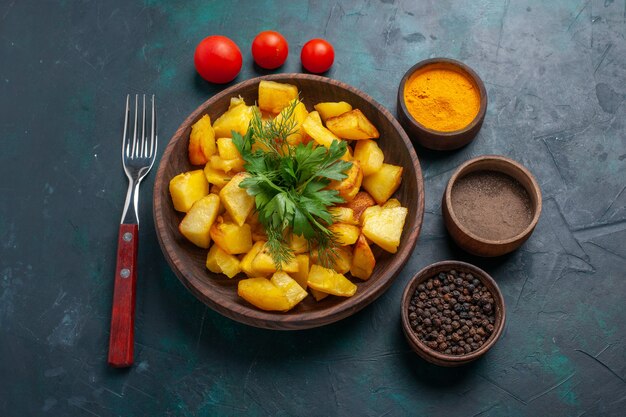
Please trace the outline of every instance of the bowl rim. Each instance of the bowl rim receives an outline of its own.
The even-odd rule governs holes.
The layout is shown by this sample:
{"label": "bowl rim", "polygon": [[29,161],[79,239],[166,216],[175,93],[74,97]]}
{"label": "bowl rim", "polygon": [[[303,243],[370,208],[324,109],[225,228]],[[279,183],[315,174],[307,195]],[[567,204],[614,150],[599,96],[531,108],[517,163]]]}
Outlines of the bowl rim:
{"label": "bowl rim", "polygon": [[[437,361],[453,365],[460,365],[474,360],[483,355],[494,346],[503,332],[506,320],[506,307],[502,293],[495,280],[484,270],[472,264],[455,260],[443,260],[426,266],[413,275],[406,285],[401,300],[401,313],[403,330],[411,345],[416,352],[426,360],[434,359]],[[489,283],[495,291],[491,291],[496,305],[496,326],[490,338],[479,349],[468,354],[458,355],[447,354],[436,351],[424,344],[410,326],[408,308],[412,294],[420,283],[437,273],[443,269],[451,270],[458,269],[469,270],[473,275],[484,283]]]}
{"label": "bowl rim", "polygon": [[[451,58],[441,57],[436,57],[420,61],[406,71],[401,80],[398,90],[398,103],[407,120],[417,128],[429,134],[443,138],[452,140],[471,131],[479,123],[484,119],[486,112],[488,102],[487,91],[481,78],[473,69],[463,62]],[[404,91],[406,83],[412,74],[420,69],[429,65],[442,64],[442,63],[457,67],[470,76],[479,89],[480,103],[478,112],[471,122],[461,129],[453,131],[441,131],[428,128],[416,120],[408,110],[404,98]]]}
{"label": "bowl rim", "polygon": [[[424,209],[424,186],[422,172],[418,157],[408,136],[394,116],[383,106],[367,94],[352,86],[337,80],[317,75],[297,73],[280,73],[251,78],[224,89],[199,105],[180,125],[170,139],[159,161],[153,189],[153,214],[157,238],[163,254],[171,269],[184,286],[202,302],[221,314],[241,323],[256,327],[281,330],[297,330],[318,327],[335,322],[354,314],[368,305],[385,292],[403,268],[413,252],[423,223]],[[329,308],[327,314],[321,318],[316,310],[304,312],[299,320],[295,320],[293,316],[261,310],[247,303],[245,307],[229,299],[222,299],[218,302],[201,291],[198,285],[204,281],[194,276],[179,256],[171,248],[175,243],[173,238],[160,231],[165,224],[164,213],[164,203],[161,198],[163,179],[165,168],[173,151],[175,143],[184,138],[183,133],[191,124],[213,104],[224,97],[232,96],[245,85],[258,84],[263,80],[288,82],[288,79],[309,80],[344,89],[368,102],[389,121],[403,142],[414,167],[418,195],[414,218],[416,226],[411,230],[405,230],[403,239],[407,239],[407,245],[400,251],[394,254],[387,269],[381,273],[389,276],[385,279],[378,279],[365,291],[358,292],[347,300]]]}
{"label": "bowl rim", "polygon": [[[542,209],[542,196],[540,188],[533,174],[524,166],[520,163],[510,158],[500,155],[482,155],[466,161],[455,170],[447,184],[444,194],[445,201],[451,219],[460,230],[465,234],[476,241],[486,244],[493,245],[506,245],[517,241],[532,233],[538,222]],[[536,199],[536,203],[533,208],[535,212],[533,218],[526,228],[514,236],[506,239],[496,240],[486,239],[475,234],[468,229],[460,222],[455,213],[452,203],[452,189],[457,180],[461,178],[465,170],[473,165],[486,161],[498,161],[511,166],[523,174],[529,180],[532,185],[532,191]],[[490,170],[504,173],[519,182],[519,181],[507,173],[491,168]],[[530,196],[531,193],[520,183]]]}

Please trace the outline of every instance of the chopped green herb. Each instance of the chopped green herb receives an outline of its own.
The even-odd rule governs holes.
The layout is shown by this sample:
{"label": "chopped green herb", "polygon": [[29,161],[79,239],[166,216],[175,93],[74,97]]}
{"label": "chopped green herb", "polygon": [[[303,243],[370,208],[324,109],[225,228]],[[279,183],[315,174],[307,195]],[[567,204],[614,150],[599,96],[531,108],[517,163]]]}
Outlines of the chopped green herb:
{"label": "chopped green herb", "polygon": [[[256,109],[247,133],[243,136],[233,131],[233,141],[245,161],[244,167],[250,176],[240,184],[255,200],[259,221],[265,228],[268,238],[267,246],[277,268],[293,259],[294,255],[288,244],[287,237],[291,233],[304,236],[309,244],[309,249],[316,246],[321,263],[329,267],[334,263],[336,242],[334,234],[327,227],[333,223],[333,219],[327,208],[344,201],[337,191],[326,188],[332,180],[342,180],[347,177],[346,171],[351,167],[352,163],[341,159],[346,152],[347,146],[346,141],[333,141],[329,148],[314,145],[312,141],[307,144],[289,145],[286,138],[295,131],[296,123],[292,114],[299,101],[295,100],[283,111],[280,120],[262,121],[260,110]],[[254,143],[259,145],[253,150]]]}

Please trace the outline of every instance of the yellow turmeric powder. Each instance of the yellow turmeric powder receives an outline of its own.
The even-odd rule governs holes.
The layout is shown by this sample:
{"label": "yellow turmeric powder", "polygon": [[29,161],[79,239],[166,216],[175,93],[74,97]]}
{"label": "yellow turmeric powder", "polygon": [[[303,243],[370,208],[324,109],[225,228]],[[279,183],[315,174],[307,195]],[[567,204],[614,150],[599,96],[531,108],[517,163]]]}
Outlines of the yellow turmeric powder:
{"label": "yellow turmeric powder", "polygon": [[478,113],[480,105],[480,95],[477,87],[471,78],[463,73],[454,70],[437,67],[433,68],[427,66],[412,75],[407,81],[404,90],[404,100],[410,114],[421,124],[428,129],[445,132],[459,130],[471,123]]}

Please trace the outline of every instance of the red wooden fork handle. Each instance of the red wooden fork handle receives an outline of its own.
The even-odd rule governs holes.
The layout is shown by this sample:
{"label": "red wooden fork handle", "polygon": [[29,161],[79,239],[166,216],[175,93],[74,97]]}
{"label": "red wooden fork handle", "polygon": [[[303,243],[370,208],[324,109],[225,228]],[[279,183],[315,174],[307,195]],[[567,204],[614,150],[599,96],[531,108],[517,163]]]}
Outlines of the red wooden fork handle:
{"label": "red wooden fork handle", "polygon": [[138,243],[138,224],[121,224],[119,229],[117,259],[114,288],[108,359],[109,365],[113,367],[130,367],[133,363],[134,339],[134,323],[137,255]]}

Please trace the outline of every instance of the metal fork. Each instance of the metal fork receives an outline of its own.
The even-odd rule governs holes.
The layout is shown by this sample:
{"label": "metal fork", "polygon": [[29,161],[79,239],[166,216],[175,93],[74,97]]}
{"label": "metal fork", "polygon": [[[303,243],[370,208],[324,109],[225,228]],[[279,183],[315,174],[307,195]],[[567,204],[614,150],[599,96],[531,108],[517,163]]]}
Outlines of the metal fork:
{"label": "metal fork", "polygon": [[150,130],[149,136],[146,121],[146,97],[144,93],[141,120],[138,115],[139,103],[139,95],[135,95],[134,120],[131,137],[129,122],[131,117],[130,100],[130,95],[127,95],[122,148],[122,159],[124,171],[129,181],[129,185],[118,235],[118,245],[109,346],[108,363],[114,367],[130,367],[133,363],[134,339],[134,320],[136,277],[136,267],[138,243],[138,227],[139,223],[138,210],[139,188],[140,183],[149,172],[154,163],[158,144],[156,128],[155,98],[152,94]]}

